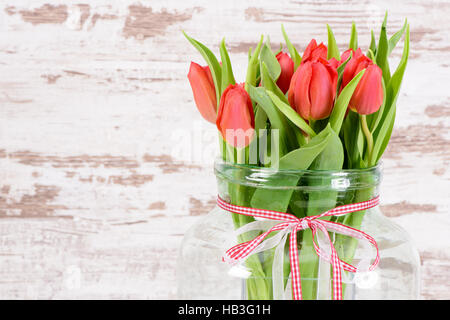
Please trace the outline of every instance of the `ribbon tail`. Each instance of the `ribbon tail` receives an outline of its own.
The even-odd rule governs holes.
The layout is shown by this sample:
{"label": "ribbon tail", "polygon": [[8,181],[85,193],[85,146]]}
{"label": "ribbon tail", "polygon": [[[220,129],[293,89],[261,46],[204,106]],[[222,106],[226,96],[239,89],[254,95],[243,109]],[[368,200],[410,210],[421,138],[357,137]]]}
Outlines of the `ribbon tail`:
{"label": "ribbon tail", "polygon": [[331,254],[333,273],[333,286],[334,300],[342,300],[342,267],[340,261],[340,260],[334,247],[330,239],[330,244],[332,253]]}
{"label": "ribbon tail", "polygon": [[292,293],[292,280],[290,272],[288,278],[288,279],[284,293],[284,299],[287,300],[293,300]]}
{"label": "ribbon tail", "polygon": [[273,296],[274,300],[282,300],[284,297],[284,270],[283,266],[285,245],[288,233],[285,233],[281,239],[280,243],[276,247],[274,255],[274,260],[272,266],[272,274],[273,292]]}
{"label": "ribbon tail", "polygon": [[323,257],[322,250],[318,247],[314,241],[317,231],[316,227],[320,230],[327,241],[329,246],[330,256],[330,262],[332,266],[333,278],[333,300],[342,300],[342,266],[341,261],[338,256],[337,252],[329,235],[327,229],[322,223],[322,221],[319,222],[315,222],[312,229],[313,235],[313,240],[316,251],[319,257]]}
{"label": "ribbon tail", "polygon": [[379,263],[380,259],[378,245],[374,238],[364,232],[345,225],[334,222],[322,220],[321,219],[320,223],[325,226],[326,230],[347,236],[349,236],[359,240],[364,240],[360,243],[365,246],[369,243],[375,249],[375,253],[374,262],[370,265],[370,258],[367,258],[369,261],[363,263],[363,266],[366,266],[366,268],[360,267],[357,268],[349,264],[344,261],[340,260],[342,265],[345,270],[350,272],[367,271],[373,271]]}
{"label": "ribbon tail", "polygon": [[290,263],[291,267],[292,287],[294,300],[302,300],[301,283],[299,264],[299,261],[297,243],[297,234],[298,228],[296,225],[292,231],[290,235]]}

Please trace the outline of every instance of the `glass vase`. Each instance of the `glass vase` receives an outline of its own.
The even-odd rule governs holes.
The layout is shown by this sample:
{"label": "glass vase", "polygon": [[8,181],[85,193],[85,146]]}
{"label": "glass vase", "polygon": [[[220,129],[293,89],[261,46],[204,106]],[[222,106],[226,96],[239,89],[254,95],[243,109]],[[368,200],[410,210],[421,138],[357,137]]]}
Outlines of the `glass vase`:
{"label": "glass vase", "polygon": [[[256,220],[252,217],[235,214],[216,207],[211,212],[201,218],[186,232],[180,249],[177,266],[178,299],[292,299],[291,270],[289,255],[289,238],[281,240],[286,242],[283,254],[275,254],[275,247],[252,255],[242,264],[231,265],[223,261],[225,251],[238,243],[251,240],[261,233],[256,231],[249,232],[236,236],[235,230]],[[218,160],[215,165],[219,197],[232,204],[247,207],[266,203],[266,207],[257,207],[263,209],[285,208],[281,212],[288,212],[300,218],[319,214],[338,206],[366,201],[378,196],[381,177],[381,166],[364,169],[334,171],[292,170],[282,170],[227,163]],[[343,270],[342,277],[343,299],[417,299],[419,295],[419,255],[407,233],[400,227],[384,216],[378,206],[370,209],[327,219],[365,232],[376,240],[381,261],[373,271],[349,272]],[[297,233],[299,264],[301,278],[302,300],[333,299],[332,267],[328,261],[319,257],[314,248],[311,230],[305,229]],[[340,258],[361,270],[366,270],[375,256],[375,250],[365,242],[329,231],[329,236]]]}

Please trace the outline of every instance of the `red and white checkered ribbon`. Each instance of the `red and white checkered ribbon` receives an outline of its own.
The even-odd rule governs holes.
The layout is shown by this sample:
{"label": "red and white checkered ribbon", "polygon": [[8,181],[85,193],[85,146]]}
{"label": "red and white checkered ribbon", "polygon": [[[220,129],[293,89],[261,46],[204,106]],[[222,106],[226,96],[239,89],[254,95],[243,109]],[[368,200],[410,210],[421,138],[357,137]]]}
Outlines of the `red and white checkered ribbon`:
{"label": "red and white checkered ribbon", "polygon": [[[379,198],[378,196],[370,200],[358,203],[340,206],[318,215],[299,218],[291,214],[269,210],[250,208],[229,204],[219,197],[217,201],[219,207],[227,211],[239,214],[272,220],[282,221],[252,240],[236,245],[226,251],[226,260],[238,262],[246,259],[265,238],[272,232],[290,230],[290,259],[293,296],[295,300],[302,300],[300,273],[297,240],[297,232],[309,228],[312,230],[313,245],[318,256],[331,263],[333,271],[333,296],[335,300],[342,300],[342,269],[351,272],[356,272],[361,271],[354,266],[343,261],[339,258],[332,241],[327,233],[330,231],[349,236],[358,239],[368,241],[376,250],[376,257],[369,269],[370,272],[379,264],[379,253],[376,241],[369,235],[361,231],[342,224],[325,220],[321,220],[322,217],[339,216],[376,207],[379,203]],[[331,253],[327,255],[327,250],[321,249],[315,240],[317,230],[321,230],[329,244]]]}

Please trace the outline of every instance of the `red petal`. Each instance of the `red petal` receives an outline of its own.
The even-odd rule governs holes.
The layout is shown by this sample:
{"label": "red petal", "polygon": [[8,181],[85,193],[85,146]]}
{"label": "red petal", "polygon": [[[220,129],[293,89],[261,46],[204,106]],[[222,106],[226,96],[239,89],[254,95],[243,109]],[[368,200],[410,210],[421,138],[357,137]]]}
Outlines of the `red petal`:
{"label": "red petal", "polygon": [[230,85],[224,92],[222,96],[216,124],[223,137],[227,142],[235,147],[242,148],[249,144],[253,135],[254,127],[254,115],[251,100],[247,92],[243,89],[241,85]]}
{"label": "red petal", "polygon": [[322,43],[321,42],[318,46],[315,39],[312,39],[311,41],[305,50],[302,59],[302,63],[319,61],[318,60],[321,58],[326,59],[327,57],[327,47]]}
{"label": "red petal", "polygon": [[212,87],[215,87],[211,72],[209,67],[208,65],[203,67],[204,70],[207,75],[209,81]]}
{"label": "red petal", "polygon": [[366,115],[371,114],[377,111],[380,107],[383,102],[382,74],[382,71],[377,65],[371,64],[367,68],[354,93],[351,99],[350,104],[352,110],[356,110],[359,114]]}
{"label": "red petal", "polygon": [[296,81],[294,88],[294,103],[296,111],[298,112],[303,119],[308,120],[310,117],[311,110],[310,87],[312,75],[312,62],[306,62],[297,69],[296,73],[298,73]]}
{"label": "red petal", "polygon": [[312,64],[312,76],[310,89],[311,101],[311,118],[315,120],[319,120],[325,118],[329,116],[333,107],[334,93],[335,89],[333,86],[333,80],[327,67],[321,63],[317,62]]}
{"label": "red petal", "polygon": [[317,49],[317,43],[315,39],[312,39],[306,48],[303,54],[302,59],[302,63],[306,63],[311,57],[312,52],[316,47]]}
{"label": "red petal", "polygon": [[216,99],[215,88],[208,77],[208,75],[204,68],[196,63],[191,62],[188,77],[193,93],[195,102],[197,107],[203,118],[212,123],[215,123],[216,119],[216,107],[217,101]]}
{"label": "red petal", "polygon": [[281,52],[276,56],[281,68],[281,72],[277,82],[278,87],[282,90],[283,93],[286,93],[288,91],[290,84],[294,71],[294,63],[290,57],[285,53]]}

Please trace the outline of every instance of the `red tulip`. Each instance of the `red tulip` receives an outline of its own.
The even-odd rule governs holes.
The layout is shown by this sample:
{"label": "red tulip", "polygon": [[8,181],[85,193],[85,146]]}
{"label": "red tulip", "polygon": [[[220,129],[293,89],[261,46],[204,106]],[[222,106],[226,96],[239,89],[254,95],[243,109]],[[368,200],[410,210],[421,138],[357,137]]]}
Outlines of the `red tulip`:
{"label": "red tulip", "polygon": [[294,74],[289,90],[288,99],[290,104],[304,120],[316,120],[323,119],[329,116],[332,110],[336,93],[338,75],[335,67],[320,57],[316,62],[309,61],[301,64]]}
{"label": "red tulip", "polygon": [[350,109],[362,115],[367,115],[378,111],[383,102],[384,94],[382,84],[382,70],[367,57],[362,52],[360,48],[355,51],[350,49],[343,53],[341,60],[341,64],[347,59],[352,52],[352,57],[345,67],[340,90],[342,90],[361,70],[366,69],[364,74],[357,86],[350,101],[349,106]]}
{"label": "red tulip", "polygon": [[216,120],[216,107],[217,103],[214,83],[212,77],[210,70],[208,66],[203,67],[196,63],[191,62],[188,77],[193,93],[195,102],[199,111],[204,119],[214,124]]}
{"label": "red tulip", "polygon": [[283,93],[287,92],[289,88],[290,82],[294,72],[294,64],[293,60],[289,57],[289,55],[283,52],[279,52],[276,56],[281,68],[281,72],[277,82],[278,87],[280,88]]}
{"label": "red tulip", "polygon": [[330,58],[332,59],[328,60],[328,63],[333,67],[337,69],[341,63],[341,62],[335,59],[336,58]]}
{"label": "red tulip", "polygon": [[313,62],[317,61],[321,58],[323,59],[327,59],[327,47],[322,43],[321,42],[318,46],[315,39],[312,39],[305,50],[302,59],[302,63],[305,63],[309,61]]}
{"label": "red tulip", "polygon": [[223,138],[231,145],[238,148],[244,148],[249,144],[253,135],[255,124],[253,108],[250,97],[244,88],[243,84],[229,85],[224,91],[220,100],[219,110],[216,122],[217,128],[221,133]]}
{"label": "red tulip", "polygon": [[341,89],[347,85],[353,78],[356,70],[359,65],[366,67],[371,63],[371,60],[365,56],[359,47],[356,51],[349,49],[342,53],[341,59],[339,65],[345,62],[352,53],[352,57],[346,65],[343,73]]}

